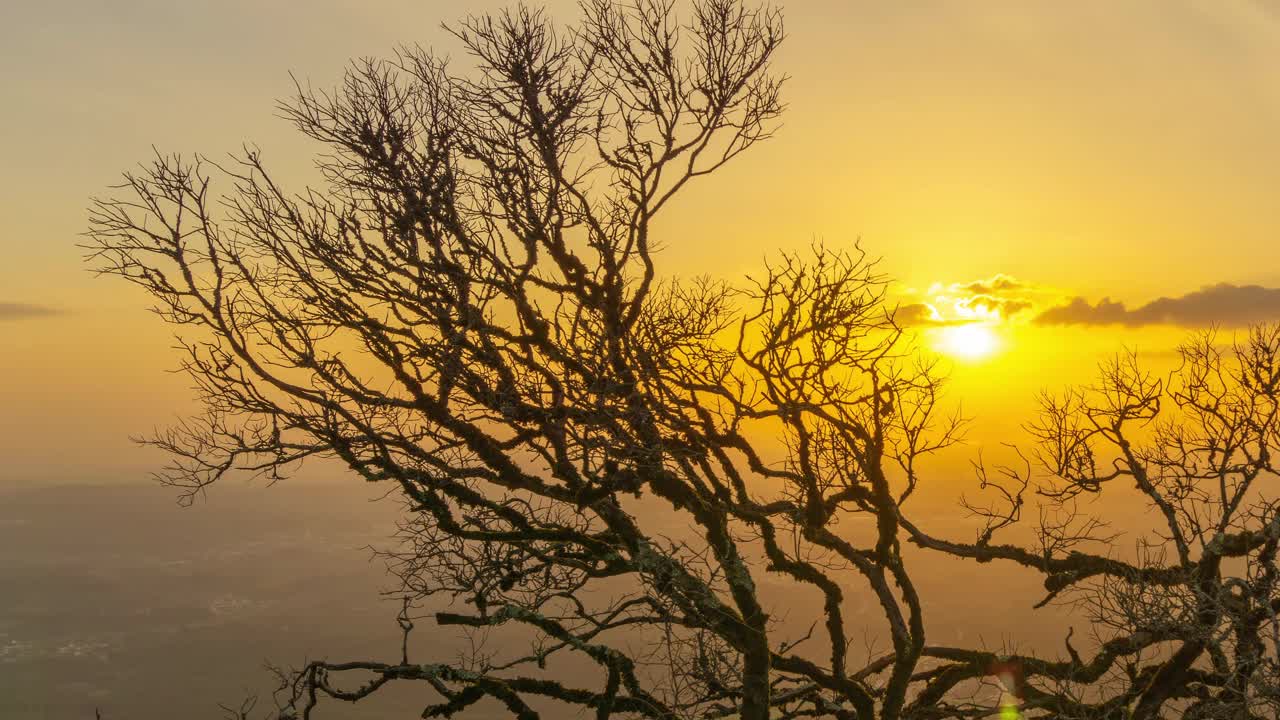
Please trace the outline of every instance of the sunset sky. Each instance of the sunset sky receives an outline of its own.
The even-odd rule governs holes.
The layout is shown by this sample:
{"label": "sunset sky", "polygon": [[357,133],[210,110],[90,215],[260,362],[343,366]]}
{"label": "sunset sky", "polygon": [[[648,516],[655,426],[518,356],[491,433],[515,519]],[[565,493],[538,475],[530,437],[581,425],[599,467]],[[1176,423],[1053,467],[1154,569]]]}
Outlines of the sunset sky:
{"label": "sunset sky", "polygon": [[[1128,344],[1161,364],[1184,333],[1214,322],[1229,328],[1280,315],[1280,5],[1246,0],[1161,0],[837,2],[807,0],[784,3],[789,38],[776,65],[789,75],[785,124],[778,136],[684,193],[660,225],[663,273],[741,278],[780,248],[861,243],[895,280],[894,297],[927,346],[948,356],[955,379],[953,394],[994,439],[1016,426],[1036,389],[1086,379],[1097,359]],[[1,63],[0,273],[0,483],[133,481],[158,460],[127,442],[190,408],[185,379],[163,372],[175,365],[169,330],[145,310],[145,298],[122,282],[92,279],[77,247],[89,201],[155,148],[217,156],[251,141],[296,189],[309,180],[312,145],[276,116],[275,102],[291,91],[290,71],[320,87],[334,83],[350,57],[388,55],[397,45],[417,43],[457,54],[457,44],[438,24],[505,3],[315,1],[306,5],[244,0],[53,0],[5,4],[0,13],[0,44],[14,61]],[[577,16],[570,0],[553,0],[545,6],[565,22]]]}

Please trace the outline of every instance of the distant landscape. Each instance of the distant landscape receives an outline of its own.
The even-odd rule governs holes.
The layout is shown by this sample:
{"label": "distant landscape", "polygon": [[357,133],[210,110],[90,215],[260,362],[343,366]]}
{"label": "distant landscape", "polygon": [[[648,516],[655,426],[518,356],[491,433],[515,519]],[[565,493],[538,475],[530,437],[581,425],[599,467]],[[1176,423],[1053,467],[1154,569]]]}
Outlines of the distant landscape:
{"label": "distant landscape", "polygon": [[8,720],[64,720],[92,718],[96,706],[107,720],[155,720],[174,717],[219,717],[218,703],[238,704],[248,693],[268,691],[271,679],[261,662],[297,663],[320,652],[378,656],[395,648],[397,604],[381,599],[378,592],[386,583],[381,565],[370,562],[369,544],[383,543],[394,528],[391,502],[371,503],[365,488],[324,485],[245,489],[227,486],[189,508],[176,507],[173,490],[143,484],[121,487],[77,485],[0,490],[0,716]]}
{"label": "distant landscape", "polygon": [[[7,720],[86,720],[99,708],[105,720],[168,720],[178,708],[183,717],[222,719],[219,703],[236,706],[249,695],[260,695],[259,710],[269,709],[273,678],[264,663],[289,665],[320,657],[388,660],[398,650],[397,603],[380,595],[393,581],[368,547],[390,547],[399,507],[360,483],[309,483],[301,479],[271,487],[224,484],[186,508],[176,505],[177,491],[154,485],[65,485],[0,489],[0,718]],[[922,584],[930,592],[933,634],[942,642],[978,638],[982,645],[1042,649],[1051,657],[1061,654],[1056,623],[1033,623],[1030,605],[1038,597],[1035,578],[997,566],[968,563],[935,567]],[[417,715],[429,696],[413,683],[358,705],[327,707],[324,717],[342,720]],[[414,631],[414,659],[425,663],[451,660],[464,640],[456,630],[439,631],[426,619]],[[779,617],[787,616],[786,585],[767,574],[761,576]],[[957,512],[935,520],[963,538],[969,521]],[[852,610],[859,617],[874,611],[872,599],[859,594]],[[478,708],[466,716],[481,720],[504,717],[499,708]],[[872,630],[865,639],[884,645],[885,637]],[[1037,616],[1066,615],[1066,609],[1048,609]]]}

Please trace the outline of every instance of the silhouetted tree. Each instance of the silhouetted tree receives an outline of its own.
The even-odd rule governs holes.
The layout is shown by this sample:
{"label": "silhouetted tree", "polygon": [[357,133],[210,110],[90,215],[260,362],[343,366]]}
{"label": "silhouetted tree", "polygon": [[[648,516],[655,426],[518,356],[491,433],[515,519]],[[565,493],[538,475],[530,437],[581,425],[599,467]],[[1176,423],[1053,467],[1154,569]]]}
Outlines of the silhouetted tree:
{"label": "silhouetted tree", "polygon": [[[1274,717],[1278,706],[1276,557],[1280,515],[1261,485],[1274,482],[1280,330],[1262,327],[1225,355],[1209,336],[1184,347],[1184,366],[1169,385],[1144,374],[1130,358],[1106,366],[1100,385],[1046,400],[1023,466],[979,475],[998,502],[972,509],[987,519],[973,543],[937,537],[909,518],[922,458],[956,443],[962,421],[939,410],[940,376],[911,346],[884,299],[885,282],[859,248],[781,256],[743,286],[659,274],[653,222],[680,189],[772,135],[783,107],[771,61],[784,36],[779,13],[729,0],[700,0],[679,20],[670,0],[584,1],[580,25],[564,31],[528,8],[466,19],[453,30],[476,64],[462,75],[422,49],[356,64],[332,94],[301,87],[283,114],[328,150],[318,161],[328,186],[295,196],[272,179],[255,149],[226,164],[162,156],[93,208],[90,236],[96,267],[144,287],[183,334],[184,368],[197,385],[206,413],[150,440],[175,458],[162,478],[193,493],[237,469],[279,479],[307,457],[336,458],[367,481],[397,485],[409,505],[402,549],[391,555],[406,599],[400,657],[387,661],[313,662],[281,674],[280,717],[308,717],[323,698],[357,701],[398,680],[430,688],[425,717],[450,717],[488,700],[523,718],[587,711],[599,718],[979,718],[994,710],[974,693],[997,674],[1028,717]],[[1093,611],[1097,647],[1056,660],[926,644],[926,616],[903,554],[904,540],[947,557],[1016,563],[1042,575],[1049,599],[1071,597]],[[1078,495],[1106,492],[1116,483],[1136,485],[1164,520],[1143,556],[1127,561],[1111,551],[1104,525],[1072,511]],[[431,596],[458,601],[432,617],[442,627],[510,632],[515,641],[453,662],[410,661],[411,605]],[[873,596],[893,649],[852,666],[848,598]],[[1032,489],[1042,496],[1038,547],[996,543],[999,533],[1019,520]],[[813,598],[816,623],[805,632],[770,618],[766,574],[794,608]],[[213,174],[230,182],[226,194],[212,195]]]}

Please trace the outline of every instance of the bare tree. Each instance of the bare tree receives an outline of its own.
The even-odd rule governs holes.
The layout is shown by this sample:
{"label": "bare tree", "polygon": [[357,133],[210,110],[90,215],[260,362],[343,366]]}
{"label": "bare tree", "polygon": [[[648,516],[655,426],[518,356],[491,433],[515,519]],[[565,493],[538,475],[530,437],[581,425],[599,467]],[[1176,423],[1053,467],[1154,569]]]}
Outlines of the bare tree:
{"label": "bare tree", "polygon": [[[1027,425],[1039,474],[1035,491],[1043,501],[1036,531],[1038,548],[993,543],[995,533],[1018,520],[1031,479],[1030,469],[1005,469],[1006,482],[998,487],[1003,502],[977,512],[987,517],[986,529],[970,544],[944,541],[903,520],[912,541],[926,548],[981,561],[1006,560],[1043,573],[1047,594],[1040,606],[1062,596],[1085,610],[1094,624],[1096,653],[1083,659],[1067,638],[1068,660],[1052,663],[1019,657],[1024,676],[1045,682],[1025,684],[1025,708],[1046,708],[1053,717],[1106,718],[1280,718],[1280,634],[1276,555],[1280,536],[1280,504],[1273,495],[1277,477],[1273,454],[1280,445],[1280,324],[1254,327],[1224,348],[1213,331],[1195,336],[1180,348],[1181,367],[1164,380],[1144,371],[1134,355],[1122,355],[1102,365],[1098,383],[1057,396],[1042,395],[1040,417]],[[1083,495],[1120,492],[1127,488],[1134,490],[1159,519],[1155,528],[1136,538],[1138,553],[1123,559],[1111,550],[1115,535],[1095,518],[1080,514],[1076,501]],[[961,673],[967,659],[956,655],[950,670]]]}
{"label": "bare tree", "polygon": [[[1275,717],[1277,700],[1275,563],[1280,517],[1258,483],[1273,481],[1280,330],[1259,329],[1227,356],[1209,338],[1187,346],[1179,383],[1166,387],[1126,360],[1107,367],[1100,386],[1046,402],[1023,467],[981,477],[998,502],[972,508],[988,521],[972,543],[939,538],[909,519],[922,459],[958,442],[962,420],[940,410],[941,379],[894,320],[881,275],[859,248],[781,256],[743,286],[659,274],[653,221],[683,186],[716,170],[774,132],[783,107],[771,61],[784,36],[779,12],[730,0],[701,0],[679,14],[671,0],[584,0],[580,24],[564,30],[528,8],[466,19],[453,30],[475,63],[460,75],[423,49],[355,64],[333,93],[301,87],[282,113],[328,149],[319,162],[327,187],[292,195],[273,180],[255,149],[224,164],[162,156],[93,208],[90,237],[96,268],[142,286],[183,334],[184,368],[197,385],[206,413],[148,441],[172,454],[162,479],[193,494],[233,470],[284,478],[308,457],[336,458],[365,480],[397,486],[408,504],[403,548],[391,556],[405,595],[404,645],[391,661],[314,662],[281,673],[280,717],[309,717],[324,698],[358,702],[392,682],[418,682],[430,696],[424,717],[451,717],[486,701],[526,719],[575,707],[601,718],[978,718],[994,712],[975,692],[990,676],[1021,677],[1009,691],[1026,716],[1151,718],[1174,710],[1196,717]],[[924,609],[903,554],[904,540],[953,558],[1012,562],[1044,575],[1049,600],[1070,597],[1095,613],[1096,649],[1056,660],[926,644]],[[1075,497],[1134,483],[1166,521],[1144,558],[1120,559],[1104,544],[1105,527],[1072,511]],[[441,596],[456,602],[432,616],[437,626],[505,633],[518,640],[447,663],[409,660],[414,603]],[[858,592],[875,598],[892,650],[857,661],[845,601]],[[796,601],[814,599],[814,625],[805,631],[771,617],[761,582],[766,573]],[[1043,497],[1038,548],[995,543],[998,533],[1019,521],[1032,490]],[[556,671],[571,662],[595,667],[595,676]],[[1130,436],[1135,425],[1151,429],[1142,445]],[[211,192],[214,175],[230,184],[222,196]]]}

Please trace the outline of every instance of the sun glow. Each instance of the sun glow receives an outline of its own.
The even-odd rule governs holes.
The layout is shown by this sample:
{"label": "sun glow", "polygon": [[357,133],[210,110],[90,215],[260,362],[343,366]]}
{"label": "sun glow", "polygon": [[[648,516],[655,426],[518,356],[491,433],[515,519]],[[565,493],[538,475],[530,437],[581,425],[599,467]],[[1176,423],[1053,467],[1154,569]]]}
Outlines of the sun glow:
{"label": "sun glow", "polygon": [[989,325],[978,323],[967,323],[942,328],[938,334],[937,349],[942,352],[955,357],[967,360],[978,360],[988,357],[999,349],[999,338]]}

